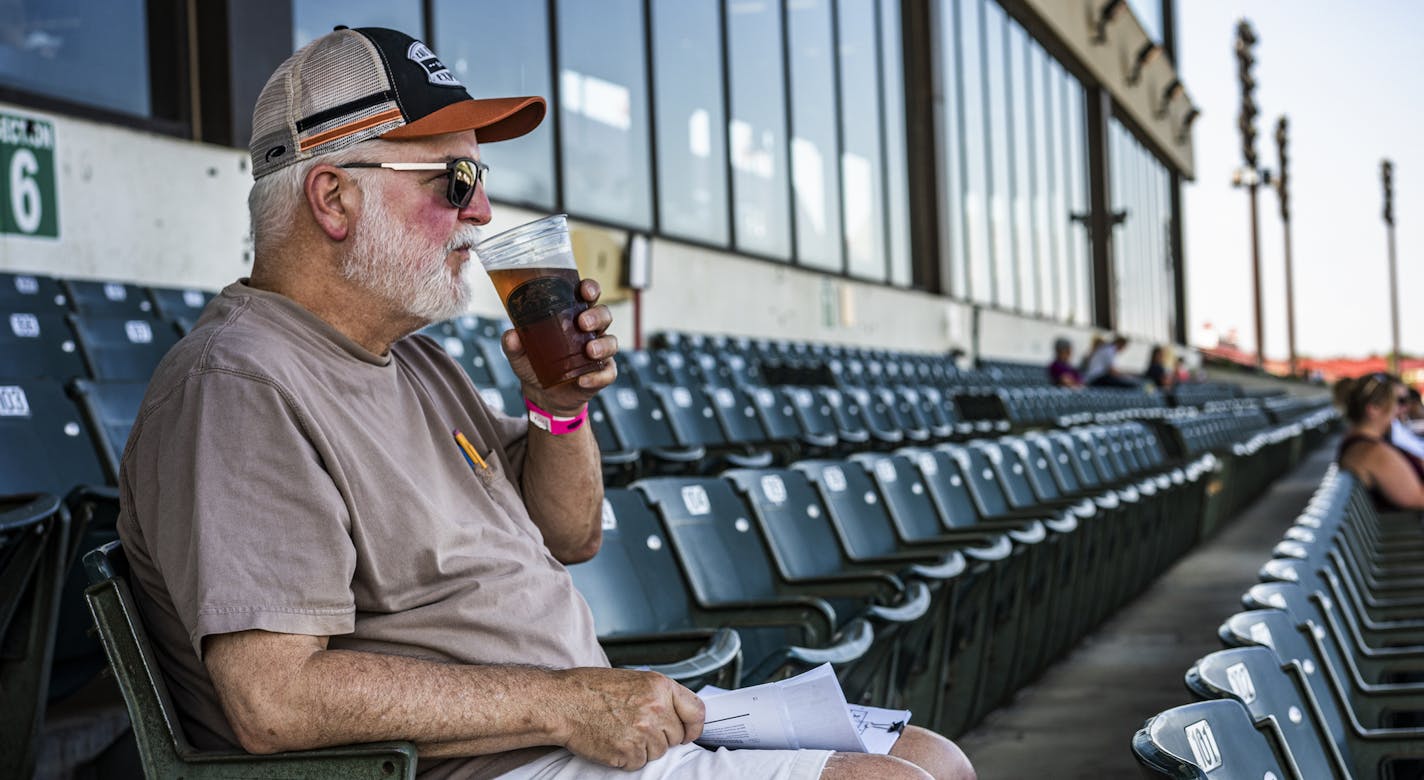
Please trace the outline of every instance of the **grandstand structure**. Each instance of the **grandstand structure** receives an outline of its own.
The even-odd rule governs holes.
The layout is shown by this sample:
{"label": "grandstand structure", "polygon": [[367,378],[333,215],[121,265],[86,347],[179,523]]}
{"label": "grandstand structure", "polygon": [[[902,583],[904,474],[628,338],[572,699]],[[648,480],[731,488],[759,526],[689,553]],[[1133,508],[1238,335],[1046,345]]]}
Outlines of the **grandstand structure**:
{"label": "grandstand structure", "polygon": [[[220,287],[249,269],[247,114],[265,76],[296,47],[335,24],[397,26],[427,40],[474,94],[547,94],[551,115],[538,134],[485,149],[498,230],[559,210],[569,213],[582,272],[602,282],[622,345],[618,381],[589,405],[606,483],[602,552],[570,570],[614,664],[647,665],[689,685],[746,686],[831,662],[849,699],[912,709],[916,723],[956,737],[983,721],[1326,440],[1336,422],[1326,398],[1195,382],[1166,391],[1050,388],[1044,368],[1053,340],[1120,331],[1133,340],[1123,365],[1142,362],[1153,343],[1186,349],[1180,183],[1192,176],[1191,101],[1173,68],[1172,0],[698,1],[396,2],[344,8],[311,0],[211,4],[156,0],[143,4],[81,3],[63,20],[27,10],[21,49],[0,48],[0,159],[8,172],[0,222],[0,584],[0,684],[20,705],[0,712],[0,775],[142,765],[149,774],[414,776],[415,748],[402,742],[269,757],[203,754],[187,744],[135,609],[122,548],[113,544],[117,467],[150,373]],[[520,387],[498,345],[504,323],[495,293],[482,285],[471,313],[424,329],[458,362],[491,407],[523,413]],[[92,697],[107,666],[123,697]]]}

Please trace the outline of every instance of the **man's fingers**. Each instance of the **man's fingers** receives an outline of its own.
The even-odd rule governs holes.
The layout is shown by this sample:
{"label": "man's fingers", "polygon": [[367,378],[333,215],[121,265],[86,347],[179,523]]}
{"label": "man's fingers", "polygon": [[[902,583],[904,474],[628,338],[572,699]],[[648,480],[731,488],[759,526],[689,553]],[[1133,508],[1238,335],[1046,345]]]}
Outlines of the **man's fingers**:
{"label": "man's fingers", "polygon": [[580,281],[578,289],[579,297],[591,304],[597,301],[601,294],[601,287],[596,280],[590,278],[586,278]]}
{"label": "man's fingers", "polygon": [[675,685],[673,692],[673,702],[676,713],[683,725],[683,744],[695,741],[702,735],[705,716],[705,705],[702,699],[685,687],[680,685]]}
{"label": "man's fingers", "polygon": [[504,350],[509,357],[515,357],[523,352],[522,342],[516,330],[511,329],[504,332],[502,336],[502,346]]}
{"label": "man's fingers", "polygon": [[600,333],[612,324],[611,310],[605,305],[591,306],[578,316],[577,323],[580,328],[587,332]]}
{"label": "man's fingers", "polygon": [[585,353],[590,359],[601,360],[611,358],[618,352],[618,341],[615,335],[607,334],[591,340],[585,346]]}

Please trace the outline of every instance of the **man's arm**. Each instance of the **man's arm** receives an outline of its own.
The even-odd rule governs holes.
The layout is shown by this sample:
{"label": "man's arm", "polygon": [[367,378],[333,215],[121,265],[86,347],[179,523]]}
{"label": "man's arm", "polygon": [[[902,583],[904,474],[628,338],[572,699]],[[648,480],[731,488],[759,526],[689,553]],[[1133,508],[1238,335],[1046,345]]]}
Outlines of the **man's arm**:
{"label": "man's arm", "polygon": [[245,750],[258,754],[389,740],[413,740],[424,757],[480,755],[534,746],[555,745],[605,765],[633,769],[663,755],[669,747],[690,742],[701,736],[704,709],[699,698],[682,686],[656,673],[596,668],[549,670],[529,667],[452,665],[382,654],[327,649],[327,638],[253,630],[207,637],[204,660],[226,715]]}
{"label": "man's arm", "polygon": [[[558,436],[530,426],[522,478],[522,492],[532,520],[541,529],[547,548],[563,563],[577,563],[593,557],[601,545],[601,511],[603,492],[600,453],[589,423],[585,422],[578,430]],[[576,320],[581,330],[599,335],[585,346],[590,359],[605,361],[605,367],[553,388],[543,389],[532,371],[516,331],[506,331],[502,344],[513,368],[521,380],[525,396],[542,409],[562,417],[573,417],[584,411],[590,398],[617,378],[613,358],[618,348],[615,336],[603,334],[612,321],[607,306],[595,305],[601,291],[596,281],[587,278],[580,283],[578,293],[591,307]]]}

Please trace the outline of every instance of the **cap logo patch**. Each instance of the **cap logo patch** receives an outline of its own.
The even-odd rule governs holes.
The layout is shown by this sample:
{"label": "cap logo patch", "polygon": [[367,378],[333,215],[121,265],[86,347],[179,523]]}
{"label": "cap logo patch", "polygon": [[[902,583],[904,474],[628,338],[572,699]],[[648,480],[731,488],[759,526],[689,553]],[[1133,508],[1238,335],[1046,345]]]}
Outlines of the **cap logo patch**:
{"label": "cap logo patch", "polygon": [[449,70],[424,43],[414,40],[407,49],[407,58],[421,67],[426,71],[428,81],[433,85],[463,88],[463,86]]}

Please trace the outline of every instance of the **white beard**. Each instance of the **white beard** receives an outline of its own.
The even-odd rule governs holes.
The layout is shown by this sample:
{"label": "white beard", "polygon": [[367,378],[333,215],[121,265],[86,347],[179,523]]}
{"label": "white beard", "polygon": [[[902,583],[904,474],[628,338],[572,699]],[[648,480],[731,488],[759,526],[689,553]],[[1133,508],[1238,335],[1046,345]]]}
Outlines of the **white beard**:
{"label": "white beard", "polygon": [[404,313],[431,323],[453,318],[466,312],[472,295],[473,251],[457,276],[451,273],[446,263],[447,255],[459,248],[468,248],[479,242],[478,226],[462,224],[449,241],[439,244],[426,240],[397,221],[386,207],[382,185],[367,181],[362,184],[366,193],[360,218],[354,229],[349,252],[343,260],[340,269],[342,276],[390,302]]}

